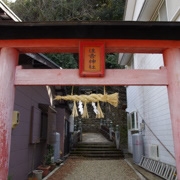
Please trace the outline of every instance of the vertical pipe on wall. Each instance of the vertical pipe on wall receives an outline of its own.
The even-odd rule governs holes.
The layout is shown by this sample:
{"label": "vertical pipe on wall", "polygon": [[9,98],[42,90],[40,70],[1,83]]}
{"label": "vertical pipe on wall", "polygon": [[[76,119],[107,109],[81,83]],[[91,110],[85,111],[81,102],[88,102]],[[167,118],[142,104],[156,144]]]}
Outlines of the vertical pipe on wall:
{"label": "vertical pipe on wall", "polygon": [[19,54],[17,50],[12,48],[2,48],[0,51],[0,179],[2,180],[6,180],[8,175],[8,170],[10,153],[11,133],[12,121],[14,104],[15,88],[14,84],[16,65],[17,67]]}
{"label": "vertical pipe on wall", "polygon": [[176,160],[176,164],[178,175],[178,179],[180,179],[180,49],[175,49],[168,49],[163,52],[164,62],[165,65],[167,69],[168,81],[168,89],[169,103],[171,118],[172,127],[174,144],[175,154]]}

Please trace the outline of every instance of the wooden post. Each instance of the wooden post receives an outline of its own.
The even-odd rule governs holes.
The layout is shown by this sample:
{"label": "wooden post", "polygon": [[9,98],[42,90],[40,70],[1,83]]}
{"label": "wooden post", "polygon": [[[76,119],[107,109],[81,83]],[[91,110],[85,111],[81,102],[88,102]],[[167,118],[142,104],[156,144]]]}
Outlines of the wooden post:
{"label": "wooden post", "polygon": [[19,54],[17,50],[12,48],[2,48],[0,52],[0,179],[3,180],[7,180],[8,174],[9,157],[10,153],[11,134],[12,120],[13,110],[14,104],[15,88],[14,84],[16,67],[18,63],[18,56]]}
{"label": "wooden post", "polygon": [[178,174],[178,179],[180,179],[180,49],[175,49],[177,48],[173,49],[168,49],[163,52],[164,59],[164,63],[167,69],[168,81],[169,85],[168,86],[168,90],[169,102],[171,118],[173,135],[175,152],[176,161],[176,165]]}

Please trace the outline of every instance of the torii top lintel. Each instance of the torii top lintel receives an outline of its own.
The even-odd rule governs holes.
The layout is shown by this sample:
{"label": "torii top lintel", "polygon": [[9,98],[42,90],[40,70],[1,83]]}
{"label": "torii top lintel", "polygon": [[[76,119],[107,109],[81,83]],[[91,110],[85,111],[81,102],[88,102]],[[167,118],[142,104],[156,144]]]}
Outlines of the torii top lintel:
{"label": "torii top lintel", "polygon": [[162,53],[164,49],[171,48],[180,48],[180,22],[138,22],[116,21],[100,21],[98,22],[46,22],[36,23],[32,22],[16,23],[0,23],[0,47],[15,47],[21,52],[25,53],[29,52],[33,53],[38,52],[65,52],[78,53],[79,49],[79,41],[96,41],[105,43],[105,48],[106,52],[123,52]]}

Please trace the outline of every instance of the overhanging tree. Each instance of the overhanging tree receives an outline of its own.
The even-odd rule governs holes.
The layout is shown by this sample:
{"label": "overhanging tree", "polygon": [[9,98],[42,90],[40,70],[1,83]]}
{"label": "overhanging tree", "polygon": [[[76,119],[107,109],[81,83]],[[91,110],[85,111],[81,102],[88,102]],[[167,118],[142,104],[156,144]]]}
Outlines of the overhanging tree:
{"label": "overhanging tree", "polygon": [[[92,21],[97,20],[95,21],[108,20],[122,20],[125,0],[17,0],[13,3],[9,3],[10,8],[24,21],[34,21],[38,22],[43,21]],[[60,66],[65,69],[78,68],[78,54],[66,54],[62,53],[60,54],[45,54]],[[115,69],[121,67],[117,63],[118,58],[118,54],[106,54],[106,68],[110,68]],[[3,0],[6,1],[8,0]]]}

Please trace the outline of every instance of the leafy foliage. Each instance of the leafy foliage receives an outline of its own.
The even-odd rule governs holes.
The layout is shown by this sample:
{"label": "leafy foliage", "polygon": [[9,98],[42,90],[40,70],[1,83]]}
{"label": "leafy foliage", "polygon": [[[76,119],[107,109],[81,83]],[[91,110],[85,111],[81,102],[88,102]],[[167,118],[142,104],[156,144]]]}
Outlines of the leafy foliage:
{"label": "leafy foliage", "polygon": [[47,145],[47,152],[44,159],[44,163],[42,164],[46,165],[50,165],[51,163],[51,157],[53,157],[54,153],[54,147],[51,145]]}
{"label": "leafy foliage", "polygon": [[106,54],[105,63],[106,70],[107,69],[121,69],[124,67],[120,65],[119,65],[117,61],[118,61],[118,54],[117,53],[113,53],[111,54]]}
{"label": "leafy foliage", "polygon": [[98,17],[96,17],[100,20],[122,20],[124,9],[125,0],[110,0],[106,1],[103,1],[105,2],[100,4],[100,8],[97,11]]}
{"label": "leafy foliage", "polygon": [[[125,0],[17,0],[13,3],[9,4],[10,8],[24,21],[38,21],[36,22],[43,21],[90,21],[99,20],[97,21],[104,20],[122,20]],[[78,54],[71,54],[67,53],[67,54],[61,53],[63,54],[45,54],[61,67],[65,69],[71,69],[78,68]],[[117,63],[118,58],[118,54],[107,54],[106,57],[106,68],[114,69],[121,68]],[[8,0],[4,0],[5,2]]]}
{"label": "leafy foliage", "polygon": [[[16,0],[16,2],[10,4],[10,8],[24,21],[72,21],[93,20],[122,20],[123,11],[125,2],[125,0]],[[6,1],[8,0],[3,0]]]}
{"label": "leafy foliage", "polygon": [[54,53],[50,54],[44,54],[58,65],[64,69],[77,69],[79,67],[78,62],[77,56],[78,58],[78,56],[73,55],[75,54],[67,53],[63,53],[57,54],[58,53]]}

